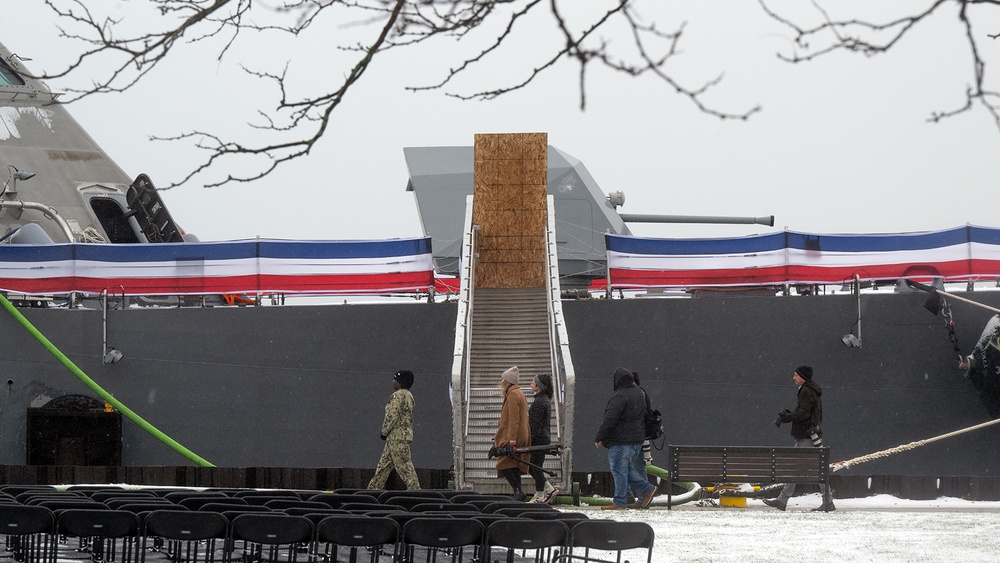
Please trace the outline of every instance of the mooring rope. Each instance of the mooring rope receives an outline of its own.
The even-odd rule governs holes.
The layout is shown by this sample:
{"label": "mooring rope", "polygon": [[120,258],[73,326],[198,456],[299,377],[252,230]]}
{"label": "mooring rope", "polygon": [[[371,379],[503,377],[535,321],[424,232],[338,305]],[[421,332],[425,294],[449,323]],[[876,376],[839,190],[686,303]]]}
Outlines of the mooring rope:
{"label": "mooring rope", "polygon": [[1000,419],[994,420],[951,432],[932,438],[917,441],[851,459],[830,464],[830,468],[831,472],[849,468],[855,465],[901,452],[908,451],[933,442],[952,437],[1000,423]]}
{"label": "mooring rope", "polygon": [[[908,451],[927,444],[973,431],[1000,423],[1000,418],[990,421],[944,434],[931,438],[917,441],[847,460],[831,463],[829,467],[831,472],[849,468],[855,465],[901,452]],[[759,489],[755,490],[727,489],[717,489],[713,494],[717,496],[744,497],[766,497],[775,490],[784,487],[783,482],[764,485],[759,483]]]}

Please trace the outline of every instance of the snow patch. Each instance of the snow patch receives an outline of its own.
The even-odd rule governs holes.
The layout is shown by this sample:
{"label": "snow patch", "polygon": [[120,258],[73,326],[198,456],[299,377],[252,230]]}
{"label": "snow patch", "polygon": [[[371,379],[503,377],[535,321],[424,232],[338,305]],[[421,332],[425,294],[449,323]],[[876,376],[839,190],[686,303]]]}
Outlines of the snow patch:
{"label": "snow patch", "polygon": [[43,124],[47,129],[52,130],[52,121],[53,111],[35,107],[21,107],[19,108],[7,106],[5,107],[0,107],[0,140],[7,140],[11,138],[22,138],[17,125],[23,115],[25,115],[33,117]]}

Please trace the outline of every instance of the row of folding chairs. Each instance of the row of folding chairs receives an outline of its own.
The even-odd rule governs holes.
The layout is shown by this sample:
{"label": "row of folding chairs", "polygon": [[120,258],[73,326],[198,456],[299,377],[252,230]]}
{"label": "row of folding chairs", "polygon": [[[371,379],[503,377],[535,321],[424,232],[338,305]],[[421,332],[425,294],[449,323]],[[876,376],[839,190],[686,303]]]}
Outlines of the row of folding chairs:
{"label": "row of folding chairs", "polygon": [[329,563],[364,560],[402,562],[425,561],[605,561],[590,552],[618,554],[634,549],[645,550],[647,563],[652,560],[653,530],[645,523],[580,519],[571,527],[564,520],[504,517],[496,514],[494,518],[459,518],[412,514],[402,520],[385,515],[334,514],[315,519],[304,516],[274,513],[243,513],[229,520],[224,515],[210,511],[156,510],[141,515],[119,510],[66,509],[55,513],[41,506],[9,504],[0,506],[0,518],[9,558],[28,563],[47,563],[87,557],[96,562],[144,563],[148,560],[175,563],[231,563],[237,561],[267,563]]}
{"label": "row of folding chairs", "polygon": [[[525,507],[526,503],[511,500],[507,497],[449,490],[375,491],[354,489],[331,492],[280,490],[225,490],[127,489],[111,487],[75,485],[63,490],[45,486],[6,486],[0,486],[0,502],[15,502],[45,506],[56,510],[66,508],[100,508],[99,504],[116,509],[127,505],[134,511],[162,504],[171,504],[197,510],[208,504],[257,507],[261,506],[276,510],[291,508],[329,508],[354,510],[399,509],[414,511],[467,512],[475,511],[489,513],[506,508]],[[549,508],[544,504],[527,508]]]}

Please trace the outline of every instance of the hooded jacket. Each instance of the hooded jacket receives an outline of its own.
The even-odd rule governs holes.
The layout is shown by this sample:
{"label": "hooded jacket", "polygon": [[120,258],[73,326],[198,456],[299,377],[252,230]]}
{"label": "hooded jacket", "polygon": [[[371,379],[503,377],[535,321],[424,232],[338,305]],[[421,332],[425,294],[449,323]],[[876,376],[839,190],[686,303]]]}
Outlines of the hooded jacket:
{"label": "hooded jacket", "polygon": [[645,438],[644,418],[646,407],[646,399],[644,393],[634,382],[633,373],[623,368],[618,368],[613,377],[614,394],[608,399],[602,423],[595,437],[595,442],[601,442],[604,447],[626,444],[641,444]]}
{"label": "hooded jacket", "polygon": [[822,437],[822,403],[821,398],[822,390],[819,384],[810,379],[800,385],[797,395],[797,404],[795,410],[789,414],[782,416],[782,422],[791,422],[791,436],[797,440],[810,438],[809,429],[814,427],[819,429],[818,434]]}

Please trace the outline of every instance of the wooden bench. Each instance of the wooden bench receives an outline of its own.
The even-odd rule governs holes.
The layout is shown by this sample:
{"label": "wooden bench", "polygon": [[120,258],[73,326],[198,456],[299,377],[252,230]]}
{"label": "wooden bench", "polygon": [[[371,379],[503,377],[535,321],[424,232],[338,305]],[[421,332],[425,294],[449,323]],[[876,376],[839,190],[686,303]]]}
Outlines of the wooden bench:
{"label": "wooden bench", "polygon": [[767,485],[782,483],[809,483],[829,486],[829,471],[830,456],[829,447],[809,447],[803,448],[785,447],[721,446],[668,445],[668,510],[672,494],[672,484],[677,481],[684,481],[718,485],[749,483]]}

